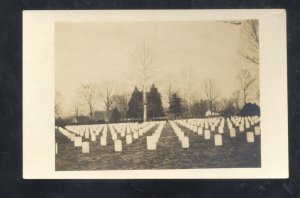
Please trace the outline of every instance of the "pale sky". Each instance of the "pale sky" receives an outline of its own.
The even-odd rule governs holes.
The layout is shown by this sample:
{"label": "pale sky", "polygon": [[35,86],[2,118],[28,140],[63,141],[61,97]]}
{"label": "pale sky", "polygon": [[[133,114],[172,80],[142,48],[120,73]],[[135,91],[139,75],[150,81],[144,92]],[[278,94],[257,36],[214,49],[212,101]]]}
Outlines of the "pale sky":
{"label": "pale sky", "polygon": [[[202,82],[206,79],[210,78],[215,81],[222,96],[229,97],[238,87],[236,76],[239,68],[238,53],[240,43],[240,31],[241,25],[234,25],[226,23],[214,22],[104,22],[84,23],[58,22],[55,27],[55,84],[56,90],[61,94],[63,102],[63,108],[65,112],[70,112],[76,100],[76,89],[81,85],[91,82],[100,83],[104,81],[112,81],[118,86],[118,92],[132,92],[135,83],[129,80],[128,74],[132,68],[132,61],[131,56],[141,42],[145,39],[155,54],[154,64],[157,68],[157,74],[153,81],[165,99],[167,95],[167,89],[170,83],[175,87],[182,87],[182,72],[184,68],[192,70],[195,80],[195,84],[193,88],[193,92],[201,97],[203,93]],[[103,102],[99,100],[98,110],[103,109]],[[164,99],[164,106],[167,105]]]}

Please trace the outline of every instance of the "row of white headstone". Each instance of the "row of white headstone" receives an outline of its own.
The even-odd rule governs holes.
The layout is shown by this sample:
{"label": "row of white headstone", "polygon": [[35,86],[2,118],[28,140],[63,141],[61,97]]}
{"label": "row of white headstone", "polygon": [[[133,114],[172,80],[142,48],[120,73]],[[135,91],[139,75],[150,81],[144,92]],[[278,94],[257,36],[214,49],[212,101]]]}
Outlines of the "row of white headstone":
{"label": "row of white headstone", "polygon": [[170,124],[171,126],[178,138],[181,143],[182,148],[189,148],[189,137],[187,136],[185,136],[184,132],[174,123],[176,122],[170,121]]}
{"label": "row of white headstone", "polygon": [[[83,141],[81,136],[76,136],[75,133],[73,133],[61,127],[59,127],[57,128],[59,132],[60,132],[65,136],[71,141],[74,142],[74,147],[82,147],[82,152],[85,153],[89,153],[89,142],[87,141]],[[56,155],[58,152],[58,145],[56,142]]]}
{"label": "row of white headstone", "polygon": [[[196,133],[197,131],[198,135],[203,135],[204,132],[204,139],[210,139],[210,132],[214,132],[213,131],[217,132],[220,134],[216,134],[215,139],[215,145],[220,145],[216,141],[221,140],[222,140],[222,136],[218,135],[224,133],[224,127],[226,122],[224,118],[222,117],[216,117],[214,118],[195,119],[183,120],[176,120],[175,122],[195,133]],[[245,130],[244,125],[242,124],[246,123],[246,128],[254,127],[254,132],[250,131],[247,132],[246,135],[247,142],[250,143],[254,142],[254,135],[260,135],[260,127],[258,126],[254,126],[252,125],[257,125],[259,122],[259,118],[258,116],[248,117],[244,117],[234,116],[236,117],[227,118],[227,123],[229,131],[230,137],[236,137],[236,130],[235,126],[238,126],[240,132],[244,132]],[[216,131],[216,127],[217,127],[217,131]],[[233,122],[234,124],[231,123]]]}
{"label": "row of white headstone", "polygon": [[[193,132],[198,134],[199,135],[204,135],[204,139],[207,140],[211,139],[211,132],[208,128],[210,127],[205,127],[205,123],[204,125],[199,124],[201,125],[198,126],[190,124],[188,124],[192,122],[189,122],[181,120],[176,120],[175,122],[182,126],[187,128]],[[215,134],[214,137],[215,146],[221,146],[222,144],[222,135],[220,134]],[[220,132],[223,133],[223,130]],[[213,124],[212,122],[211,124]],[[203,128],[204,126],[204,130]],[[208,129],[205,129],[206,128]]]}
{"label": "row of white headstone", "polygon": [[159,122],[146,122],[141,124],[135,123],[130,123],[112,124],[106,125],[108,124],[100,125],[80,125],[66,126],[66,129],[60,127],[56,127],[60,132],[74,143],[74,147],[82,147],[82,153],[89,153],[90,148],[89,141],[83,141],[83,136],[85,139],[89,139],[93,142],[96,141],[97,136],[101,134],[100,139],[100,146],[107,146],[107,132],[109,127],[111,135],[114,143],[114,151],[118,152],[122,151],[122,141],[117,137],[126,137],[126,144],[132,144],[133,139],[137,139],[147,132]]}
{"label": "row of white headstone", "polygon": [[257,116],[253,116],[249,117],[251,116],[243,117],[237,116],[233,116],[232,115],[231,120],[237,127],[241,125],[245,125],[246,127],[247,128],[251,128],[249,127],[257,124],[260,122],[260,118]]}
{"label": "row of white headstone", "polygon": [[90,139],[88,138],[94,139],[94,136],[92,138],[92,134],[95,134],[95,136],[97,136],[101,133],[102,129],[106,126],[106,124],[103,124],[99,125],[76,125],[66,126],[65,128],[70,131],[76,134],[76,135],[80,135],[80,136],[85,138],[86,139]]}
{"label": "row of white headstone", "polygon": [[225,121],[224,118],[217,117],[219,118],[214,118],[196,119],[180,120],[176,120],[176,122],[177,122],[181,125],[196,133],[196,132],[200,135],[202,135],[204,131],[204,130],[217,131],[222,134],[224,131],[224,125]]}
{"label": "row of white headstone", "polygon": [[167,121],[160,121],[159,124],[158,128],[155,131],[152,135],[147,136],[147,140],[146,138],[147,144],[147,149],[150,150],[156,150],[157,144],[162,132],[164,126],[166,122]]}
{"label": "row of white headstone", "polygon": [[[130,123],[123,125],[125,124],[119,124],[111,125],[110,131],[113,138],[115,149],[116,152],[122,151],[122,143],[120,139],[118,139],[118,135],[119,133],[120,137],[125,137],[126,143],[127,144],[131,144],[133,141],[138,139],[146,133],[158,123],[156,122],[144,122],[146,123],[138,124],[134,124]],[[126,134],[125,136],[125,132],[126,130]]]}
{"label": "row of white headstone", "polygon": [[[198,134],[199,135],[203,135],[204,133],[204,138],[206,139],[210,139],[210,131],[216,131],[216,126],[218,128],[217,132],[218,132],[221,134],[225,133],[224,132],[224,120],[220,119],[216,119],[208,121],[204,119],[198,119],[200,120],[194,119],[192,120],[176,120],[175,122],[184,127],[189,129],[191,131]],[[219,123],[219,127],[218,125]],[[205,124],[206,123],[208,124]]]}
{"label": "row of white headstone", "polygon": [[[248,143],[252,143],[255,142],[255,136],[259,136],[261,133],[260,127],[259,124],[260,120],[258,116],[249,117],[245,117],[235,116],[227,119],[228,127],[230,131],[235,131],[235,127],[237,127],[238,128],[240,133],[244,133],[247,129],[246,135],[246,139]],[[254,131],[251,131],[250,128],[253,127]]]}

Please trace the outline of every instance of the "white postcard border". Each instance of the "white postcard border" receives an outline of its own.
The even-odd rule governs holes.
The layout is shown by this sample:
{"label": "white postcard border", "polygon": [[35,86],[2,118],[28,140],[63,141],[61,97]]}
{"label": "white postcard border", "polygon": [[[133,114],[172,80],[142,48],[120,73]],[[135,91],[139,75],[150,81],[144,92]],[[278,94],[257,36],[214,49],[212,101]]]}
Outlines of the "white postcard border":
{"label": "white postcard border", "polygon": [[[23,178],[28,179],[119,179],[142,179],[147,178],[151,179],[166,178],[174,179],[197,178],[223,179],[236,178],[288,178],[288,141],[287,96],[287,65],[286,32],[286,16],[285,11],[276,9],[270,10],[158,10],[106,11],[102,10],[84,11],[23,11],[23,18]],[[79,171],[55,171],[54,106],[54,88],[55,84],[54,71],[54,24],[59,21],[68,22],[135,21],[170,21],[225,20],[240,20],[243,19],[259,19],[260,29],[260,56],[261,124],[261,155],[262,168],[228,168],[149,170],[117,170]]]}

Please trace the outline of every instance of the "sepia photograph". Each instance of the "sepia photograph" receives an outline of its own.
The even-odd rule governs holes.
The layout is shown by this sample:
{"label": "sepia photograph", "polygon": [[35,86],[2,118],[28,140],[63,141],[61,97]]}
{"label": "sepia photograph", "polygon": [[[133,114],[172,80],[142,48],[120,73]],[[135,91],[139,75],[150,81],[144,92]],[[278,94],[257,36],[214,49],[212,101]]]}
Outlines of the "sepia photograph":
{"label": "sepia photograph", "polygon": [[288,178],[287,78],[286,33],[286,21],[285,10],[136,10],[28,11],[23,12],[23,177],[27,179],[185,179]]}
{"label": "sepia photograph", "polygon": [[261,167],[261,144],[260,113],[259,58],[259,20],[251,19],[247,20],[213,21],[153,22],[55,22],[55,109],[55,143],[55,171],[84,170],[179,169],[215,168],[251,168]]}

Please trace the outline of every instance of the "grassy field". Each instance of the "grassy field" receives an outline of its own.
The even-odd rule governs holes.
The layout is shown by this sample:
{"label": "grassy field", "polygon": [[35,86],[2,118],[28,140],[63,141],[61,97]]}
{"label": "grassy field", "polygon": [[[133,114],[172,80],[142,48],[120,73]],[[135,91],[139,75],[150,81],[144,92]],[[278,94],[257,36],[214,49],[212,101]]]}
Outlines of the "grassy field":
{"label": "grassy field", "polygon": [[237,137],[231,138],[226,128],[223,135],[223,145],[218,147],[214,146],[214,140],[212,135],[210,140],[204,140],[204,137],[196,134],[183,127],[181,127],[190,140],[190,148],[182,148],[180,143],[169,123],[165,123],[162,133],[157,145],[157,149],[153,151],[147,150],[146,136],[152,134],[157,127],[153,128],[137,140],[133,140],[132,144],[126,146],[125,138],[122,139],[123,152],[115,152],[109,131],[108,132],[108,142],[107,146],[101,146],[99,142],[99,135],[96,142],[90,142],[90,153],[84,155],[81,151],[81,147],[75,147],[71,141],[57,131],[55,133],[56,142],[58,143],[58,154],[56,154],[56,171],[77,170],[128,170],[133,169],[137,170],[148,169],[184,169],[207,168],[230,168],[257,167],[261,166],[260,136],[255,136],[255,143],[247,143],[245,133],[237,132]]}

